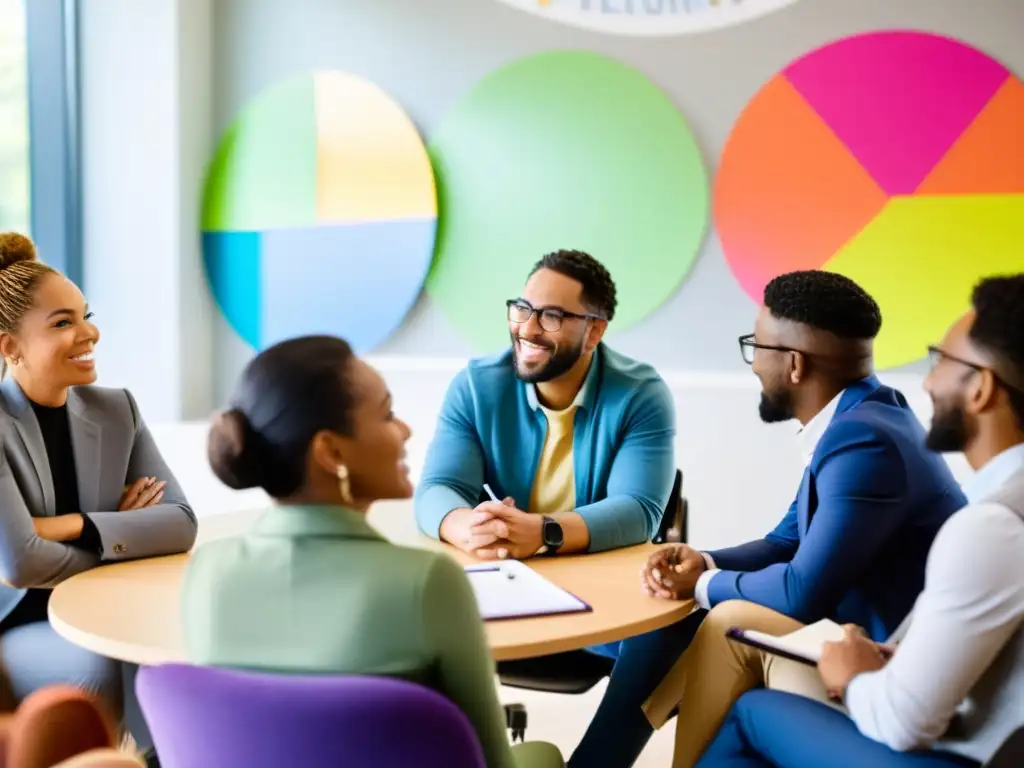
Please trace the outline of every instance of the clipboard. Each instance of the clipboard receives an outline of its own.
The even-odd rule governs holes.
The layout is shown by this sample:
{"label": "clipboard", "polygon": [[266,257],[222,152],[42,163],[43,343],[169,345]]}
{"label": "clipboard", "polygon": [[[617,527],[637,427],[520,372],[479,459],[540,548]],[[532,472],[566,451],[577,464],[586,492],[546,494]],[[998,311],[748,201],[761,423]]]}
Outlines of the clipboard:
{"label": "clipboard", "polygon": [[492,621],[531,618],[589,612],[593,610],[588,603],[551,582],[520,561],[511,560],[495,564],[469,565],[464,568],[473,590],[481,616],[484,621]]}
{"label": "clipboard", "polygon": [[816,666],[820,658],[822,645],[827,641],[841,641],[845,635],[843,627],[828,619],[824,619],[785,635],[775,636],[762,632],[733,627],[726,631],[726,636],[731,640],[745,644],[779,657],[810,666]]}
{"label": "clipboard", "polygon": [[780,645],[779,641],[784,639],[753,631],[747,631],[737,627],[732,627],[727,630],[726,635],[729,639],[755,648],[773,655],[810,666],[816,667],[819,660],[794,648],[786,647],[784,644]]}

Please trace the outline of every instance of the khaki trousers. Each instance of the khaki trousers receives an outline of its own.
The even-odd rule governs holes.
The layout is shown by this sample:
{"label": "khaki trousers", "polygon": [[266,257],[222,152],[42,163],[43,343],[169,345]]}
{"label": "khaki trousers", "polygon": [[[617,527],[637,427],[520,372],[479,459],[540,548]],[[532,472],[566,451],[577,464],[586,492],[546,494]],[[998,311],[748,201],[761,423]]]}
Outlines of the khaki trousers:
{"label": "khaki trousers", "polygon": [[746,645],[729,640],[724,633],[733,626],[781,636],[805,626],[791,618],[759,605],[742,601],[728,601],[715,606],[706,616],[692,642],[644,706],[644,711],[655,730],[665,724],[674,708],[678,707],[673,768],[692,768],[717,733],[734,702],[746,691],[763,686],[798,694],[832,705],[815,668],[770,655]]}

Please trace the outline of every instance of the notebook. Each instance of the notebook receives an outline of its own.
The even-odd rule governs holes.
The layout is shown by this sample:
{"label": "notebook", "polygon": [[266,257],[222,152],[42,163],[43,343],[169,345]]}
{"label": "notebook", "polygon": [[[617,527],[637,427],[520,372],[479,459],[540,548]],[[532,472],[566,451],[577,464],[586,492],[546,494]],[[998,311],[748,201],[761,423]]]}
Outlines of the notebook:
{"label": "notebook", "polygon": [[591,606],[570,593],[557,586],[521,562],[512,560],[494,564],[466,565],[465,570],[473,589],[481,616],[485,621],[543,616],[592,611]]}
{"label": "notebook", "polygon": [[823,643],[841,641],[846,634],[842,626],[828,619],[825,619],[783,636],[774,636],[766,633],[733,627],[728,630],[727,635],[730,639],[752,646],[778,656],[809,665],[817,665],[820,658]]}

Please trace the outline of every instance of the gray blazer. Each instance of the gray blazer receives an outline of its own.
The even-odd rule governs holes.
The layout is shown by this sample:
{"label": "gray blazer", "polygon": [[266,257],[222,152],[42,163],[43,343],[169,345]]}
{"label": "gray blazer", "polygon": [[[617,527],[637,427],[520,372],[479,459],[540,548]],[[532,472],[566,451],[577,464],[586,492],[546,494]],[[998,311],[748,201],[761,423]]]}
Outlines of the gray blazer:
{"label": "gray blazer", "polygon": [[[55,493],[40,427],[30,404],[16,381],[8,377],[0,383],[0,583],[0,619],[10,613],[30,587],[49,587],[100,563],[187,552],[193,545],[197,530],[196,518],[182,491],[164,461],[128,390],[88,386],[69,389],[67,404],[81,511],[96,525],[103,547],[99,555],[62,543],[42,539],[36,536],[31,518],[55,515]],[[147,509],[116,512],[125,486],[146,475],[167,481],[162,504]]]}

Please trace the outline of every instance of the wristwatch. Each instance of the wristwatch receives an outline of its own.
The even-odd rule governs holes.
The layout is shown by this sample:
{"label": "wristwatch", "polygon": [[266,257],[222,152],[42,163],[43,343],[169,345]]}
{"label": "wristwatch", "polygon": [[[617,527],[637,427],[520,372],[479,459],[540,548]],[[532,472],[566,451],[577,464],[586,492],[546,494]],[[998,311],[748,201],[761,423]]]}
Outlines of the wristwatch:
{"label": "wristwatch", "polygon": [[542,554],[553,555],[564,545],[564,537],[563,530],[560,524],[552,518],[547,516],[542,516],[542,536],[543,546],[539,553]]}

